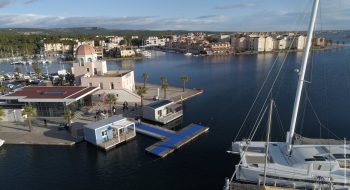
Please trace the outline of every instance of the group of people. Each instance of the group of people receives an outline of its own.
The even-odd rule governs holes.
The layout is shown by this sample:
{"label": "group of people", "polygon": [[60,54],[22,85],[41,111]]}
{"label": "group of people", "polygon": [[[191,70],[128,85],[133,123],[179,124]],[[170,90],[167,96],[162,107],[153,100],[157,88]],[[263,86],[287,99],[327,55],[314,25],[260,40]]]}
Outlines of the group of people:
{"label": "group of people", "polygon": [[128,110],[128,102],[126,101],[124,101],[123,106],[123,111]]}
{"label": "group of people", "polygon": [[[100,108],[98,111],[97,109],[95,116],[95,120],[103,119],[108,113],[109,112],[105,109],[102,111]],[[122,111],[123,109],[123,112],[127,110],[129,110],[129,105],[127,101],[124,101]],[[117,114],[117,108],[115,104],[113,107],[112,105],[112,113],[110,114],[115,115]],[[135,110],[137,110],[138,106],[136,102],[135,105]]]}

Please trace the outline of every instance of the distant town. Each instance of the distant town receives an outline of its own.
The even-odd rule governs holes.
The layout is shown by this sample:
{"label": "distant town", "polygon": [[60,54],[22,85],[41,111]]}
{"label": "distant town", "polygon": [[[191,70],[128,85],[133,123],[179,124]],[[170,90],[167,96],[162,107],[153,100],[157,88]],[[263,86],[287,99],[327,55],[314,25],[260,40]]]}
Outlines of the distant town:
{"label": "distant town", "polygon": [[[306,44],[306,37],[304,33],[297,34],[292,32],[242,33],[222,34],[218,33],[192,32],[170,35],[115,35],[77,34],[73,36],[60,34],[48,34],[8,30],[0,36],[1,65],[12,72],[1,71],[0,76],[0,125],[3,126],[0,132],[1,143],[12,144],[71,145],[84,140],[104,150],[108,150],[126,141],[136,138],[136,132],[163,140],[145,149],[150,153],[163,158],[193,139],[208,131],[208,127],[197,124],[191,124],[178,131],[172,128],[180,123],[183,115],[183,102],[205,92],[200,88],[189,88],[185,85],[192,77],[179,73],[178,80],[183,87],[170,86],[167,77],[162,75],[158,76],[160,84],[148,84],[149,73],[143,71],[142,76],[143,81],[135,81],[134,69],[108,69],[107,62],[111,59],[135,59],[152,58],[152,53],[159,51],[185,54],[183,56],[207,56],[261,53],[289,50],[302,51]],[[317,37],[313,42],[313,48],[321,49],[342,47],[342,43],[338,41],[334,42],[324,37]],[[66,61],[70,68],[61,68],[54,72],[49,73],[48,65],[60,65],[62,61]],[[27,68],[31,64],[31,71]]]}
{"label": "distant town", "polygon": [[[289,49],[300,51],[304,49],[306,41],[306,36],[304,32],[297,33],[293,32],[242,32],[228,33],[184,32],[177,32],[180,34],[173,34],[167,35],[163,33],[156,35],[146,35],[148,34],[136,35],[123,34],[117,35],[111,35],[77,34],[73,35],[69,33],[51,34],[51,33],[15,31],[11,32],[7,31],[0,31],[5,34],[0,39],[0,57],[4,58],[20,56],[39,55],[49,57],[60,56],[63,60],[70,61],[74,60],[76,50],[81,45],[87,44],[93,47],[99,59],[106,58],[137,58],[148,57],[151,55],[145,50],[157,50],[171,52],[177,52],[195,56],[202,55],[220,55],[269,52],[278,51]],[[342,46],[345,42],[335,41],[319,35],[313,40],[314,47],[319,49]],[[131,30],[129,34],[133,34]]]}
{"label": "distant town", "polygon": [[[75,52],[76,48],[83,44],[89,44],[95,49],[100,59],[104,56],[111,57],[118,57],[122,58],[127,57],[131,57],[148,56],[144,54],[141,48],[183,53],[187,55],[224,55],[248,52],[252,53],[265,52],[270,52],[278,50],[284,50],[288,49],[303,50],[306,43],[306,36],[289,32],[284,34],[272,33],[252,33],[224,34],[208,34],[200,32],[196,33],[191,33],[180,35],[172,35],[163,37],[149,36],[144,39],[140,39],[139,36],[131,36],[129,39],[125,36],[102,36],[107,40],[102,40],[96,41],[92,40],[88,41],[80,41],[76,39],[68,38],[61,38],[60,41],[74,41],[73,45],[61,43],[44,43],[44,51],[45,55],[53,56],[61,54],[66,55],[70,55]],[[319,37],[314,40],[314,46],[320,48],[324,48],[327,46],[333,45],[333,40],[322,37]]]}

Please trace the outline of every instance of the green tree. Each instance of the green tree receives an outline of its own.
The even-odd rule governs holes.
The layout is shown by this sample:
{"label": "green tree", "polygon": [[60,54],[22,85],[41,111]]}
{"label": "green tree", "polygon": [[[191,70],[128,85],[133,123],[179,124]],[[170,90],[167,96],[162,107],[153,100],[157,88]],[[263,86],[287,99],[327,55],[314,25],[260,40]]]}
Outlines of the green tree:
{"label": "green tree", "polygon": [[162,84],[167,81],[166,77],[162,76],[160,76],[161,84]]}
{"label": "green tree", "polygon": [[108,94],[107,95],[105,100],[106,104],[108,104],[110,107],[111,113],[113,113],[112,107],[117,101],[117,96],[116,98],[115,94],[110,94],[112,93]]}
{"label": "green tree", "polygon": [[0,86],[0,90],[2,94],[3,94],[10,89],[6,86],[2,86],[4,85]]}
{"label": "green tree", "polygon": [[134,46],[140,47],[141,46],[143,42],[142,43],[142,39],[138,38],[134,39],[131,39],[131,45]]}
{"label": "green tree", "polygon": [[29,129],[30,133],[32,131],[32,127],[31,120],[32,116],[36,115],[35,114],[33,107],[29,105],[28,105],[24,106],[24,107],[22,111],[22,116],[26,117],[28,122]]}
{"label": "green tree", "polygon": [[138,86],[137,88],[136,86],[137,92],[137,93],[141,98],[141,106],[143,106],[143,100],[144,96],[147,92],[147,88],[144,86]]}
{"label": "green tree", "polygon": [[73,74],[67,73],[65,77],[66,83],[69,83],[69,86],[74,86],[75,79],[75,75]]}
{"label": "green tree", "polygon": [[32,67],[36,75],[40,75],[41,74],[41,70],[40,66],[38,62],[33,62],[32,65]]}
{"label": "green tree", "polygon": [[19,74],[20,72],[21,74],[21,68],[20,67],[16,67],[15,70],[15,72]]}
{"label": "green tree", "polygon": [[124,39],[120,41],[119,44],[120,45],[127,45],[127,41],[128,40]]}
{"label": "green tree", "polygon": [[147,72],[144,72],[142,75],[144,82],[144,87],[146,87],[146,82],[148,78],[149,77]]}
{"label": "green tree", "polygon": [[164,99],[166,99],[166,93],[167,89],[169,86],[167,80],[168,79],[164,76],[162,76],[160,77],[161,83],[161,87],[164,91]]}
{"label": "green tree", "polygon": [[59,76],[55,81],[55,85],[58,86],[64,86],[65,79],[64,75],[59,75]]}
{"label": "green tree", "polygon": [[1,121],[3,116],[5,116],[5,113],[3,108],[1,106],[0,108],[0,121]]}
{"label": "green tree", "polygon": [[185,92],[185,85],[188,81],[188,77],[184,75],[180,77],[180,79],[183,84],[183,92]]}
{"label": "green tree", "polygon": [[68,126],[71,126],[71,120],[75,117],[75,113],[70,110],[69,110],[65,112],[64,113],[64,119],[68,121],[67,122]]}
{"label": "green tree", "polygon": [[168,82],[166,81],[162,83],[161,87],[164,91],[164,98],[165,100],[167,96],[166,95],[167,90],[169,86]]}

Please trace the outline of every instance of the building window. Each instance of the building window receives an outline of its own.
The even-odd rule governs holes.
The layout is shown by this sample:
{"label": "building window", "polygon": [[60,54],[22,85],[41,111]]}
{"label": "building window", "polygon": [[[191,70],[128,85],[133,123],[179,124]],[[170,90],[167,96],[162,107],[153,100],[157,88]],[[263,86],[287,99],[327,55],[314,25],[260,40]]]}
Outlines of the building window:
{"label": "building window", "polygon": [[102,133],[102,137],[108,136],[107,135],[107,130],[103,130]]}
{"label": "building window", "polygon": [[92,62],[92,59],[90,58],[88,58],[88,62]]}
{"label": "building window", "polygon": [[100,83],[99,87],[100,85],[100,89],[103,89],[103,83]]}
{"label": "building window", "polygon": [[114,85],[112,81],[110,84],[110,88],[113,89],[114,89]]}
{"label": "building window", "polygon": [[158,116],[162,116],[162,110],[158,110]]}
{"label": "building window", "polygon": [[89,68],[86,68],[87,72],[89,72]]}
{"label": "building window", "polygon": [[80,60],[80,66],[84,66],[84,59],[82,57]]}
{"label": "building window", "polygon": [[89,86],[92,87],[92,83],[89,83]]}

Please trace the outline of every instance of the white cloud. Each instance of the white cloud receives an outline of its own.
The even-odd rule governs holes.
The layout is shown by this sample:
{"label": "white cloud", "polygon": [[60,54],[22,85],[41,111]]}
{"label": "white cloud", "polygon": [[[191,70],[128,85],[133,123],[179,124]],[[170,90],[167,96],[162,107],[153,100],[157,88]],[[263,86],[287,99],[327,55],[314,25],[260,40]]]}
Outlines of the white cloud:
{"label": "white cloud", "polygon": [[41,0],[28,0],[23,2],[25,4],[30,4],[35,3]]}
{"label": "white cloud", "polygon": [[253,3],[232,3],[234,4],[230,4],[220,5],[213,8],[220,10],[226,9],[230,9],[243,8],[255,7],[255,4]]}
{"label": "white cloud", "polygon": [[205,29],[205,27],[216,26],[223,22],[227,20],[227,17],[218,15],[210,15],[202,16],[194,18],[163,18],[147,16],[123,17],[67,17],[51,16],[31,14],[0,14],[0,26],[5,27],[31,27],[48,28],[71,27],[86,27],[93,26],[109,28],[126,29],[186,29]]}
{"label": "white cloud", "polygon": [[6,7],[7,6],[13,2],[13,0],[11,3],[11,0],[0,0],[0,8]]}

